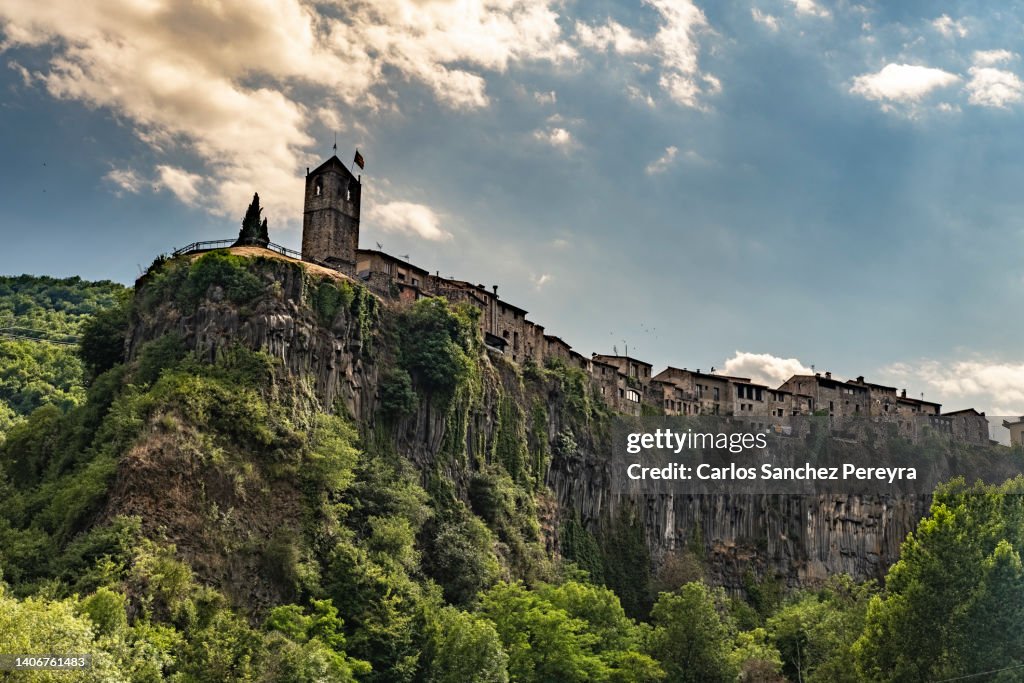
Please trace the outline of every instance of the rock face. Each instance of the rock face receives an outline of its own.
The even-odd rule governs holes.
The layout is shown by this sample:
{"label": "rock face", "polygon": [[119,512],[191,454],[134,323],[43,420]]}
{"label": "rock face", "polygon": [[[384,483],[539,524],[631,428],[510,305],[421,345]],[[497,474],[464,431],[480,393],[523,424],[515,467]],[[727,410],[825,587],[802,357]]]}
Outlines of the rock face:
{"label": "rock face", "polygon": [[[467,463],[486,462],[496,435],[502,400],[512,400],[526,417],[539,405],[543,406],[544,428],[529,431],[529,448],[552,454],[545,477],[554,505],[540,505],[549,548],[557,553],[559,520],[574,515],[597,534],[603,522],[624,512],[639,524],[655,565],[686,549],[701,548],[710,582],[741,593],[750,580],[772,579],[791,587],[815,585],[835,573],[847,573],[858,579],[880,578],[898,555],[900,544],[928,509],[928,496],[895,498],[837,495],[808,496],[788,495],[649,495],[638,498],[612,494],[603,431],[572,416],[557,385],[532,386],[524,382],[519,368],[490,351],[481,361],[485,371],[482,393],[467,417],[464,464],[442,465],[442,471],[464,491]],[[349,310],[343,309],[326,325],[309,306],[309,268],[283,259],[264,259],[258,269],[270,294],[245,305],[230,304],[219,286],[213,285],[195,310],[187,313],[167,302],[136,319],[126,348],[131,359],[146,342],[171,333],[180,335],[188,348],[210,358],[236,344],[270,353],[294,376],[305,379],[323,407],[340,404],[365,428],[372,427],[378,400],[378,375],[391,363],[385,331],[389,305],[381,304],[369,335]],[[440,459],[449,427],[448,416],[423,404],[392,433],[398,450],[422,469]],[[575,438],[575,448],[561,448],[558,438],[568,430]]]}

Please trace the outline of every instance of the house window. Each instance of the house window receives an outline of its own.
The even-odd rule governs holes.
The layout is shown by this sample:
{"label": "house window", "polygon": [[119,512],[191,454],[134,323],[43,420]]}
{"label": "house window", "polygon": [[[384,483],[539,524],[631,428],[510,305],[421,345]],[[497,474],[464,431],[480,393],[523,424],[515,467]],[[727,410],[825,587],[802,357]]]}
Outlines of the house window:
{"label": "house window", "polygon": [[720,391],[718,387],[713,388],[713,399],[716,401],[720,400]]}
{"label": "house window", "polygon": [[630,389],[625,393],[627,400],[638,403],[640,402],[640,394],[636,390]]}

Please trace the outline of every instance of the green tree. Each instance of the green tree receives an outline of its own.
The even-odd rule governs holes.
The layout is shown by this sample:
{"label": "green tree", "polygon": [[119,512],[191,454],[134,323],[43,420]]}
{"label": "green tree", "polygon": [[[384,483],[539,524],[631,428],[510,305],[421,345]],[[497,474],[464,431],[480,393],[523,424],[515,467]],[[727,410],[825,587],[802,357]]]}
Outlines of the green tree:
{"label": "green tree", "polygon": [[261,209],[258,193],[254,193],[252,201],[248,207],[242,221],[239,236],[234,246],[250,245],[265,246],[269,243],[268,224],[266,219],[261,219],[262,207]]}
{"label": "green tree", "polygon": [[608,667],[593,651],[598,638],[587,630],[587,624],[581,619],[571,617],[567,611],[556,606],[519,584],[500,583],[483,595],[481,613],[494,624],[509,658],[509,671],[511,680],[521,683],[560,681],[565,683],[606,680],[609,674]]}
{"label": "green tree", "polygon": [[89,374],[89,378],[94,378],[124,360],[125,344],[128,331],[131,305],[129,296],[125,293],[118,300],[116,304],[96,314],[83,325],[79,346],[79,354]]}
{"label": "green tree", "polygon": [[80,672],[44,671],[32,671],[8,672],[6,680],[44,683],[70,681],[113,683],[125,682],[129,680],[112,655],[96,646],[96,632],[92,621],[87,617],[78,615],[75,600],[54,601],[32,596],[20,602],[8,595],[0,584],[0,653],[13,654],[92,654],[92,666]]}
{"label": "green tree", "polygon": [[738,673],[732,657],[733,630],[728,617],[724,616],[726,599],[722,589],[712,590],[699,581],[683,585],[676,593],[661,593],[651,612],[654,628],[650,641],[652,654],[662,665],[671,681],[688,682],[732,682]]}
{"label": "green tree", "polygon": [[859,671],[868,680],[926,681],[965,675],[1007,667],[1024,658],[1024,631],[1020,627],[1024,613],[1020,597],[1024,592],[1024,577],[1021,573],[1019,551],[1024,542],[1024,478],[1019,477],[1000,486],[966,485],[961,479],[939,488],[933,498],[930,514],[903,543],[900,560],[887,573],[884,595],[871,599],[863,634],[853,648]]}
{"label": "green tree", "polygon": [[426,619],[425,645],[426,679],[429,683],[507,683],[509,676],[507,668],[509,659],[503,648],[498,634],[493,625],[485,619],[449,606],[430,609]]}

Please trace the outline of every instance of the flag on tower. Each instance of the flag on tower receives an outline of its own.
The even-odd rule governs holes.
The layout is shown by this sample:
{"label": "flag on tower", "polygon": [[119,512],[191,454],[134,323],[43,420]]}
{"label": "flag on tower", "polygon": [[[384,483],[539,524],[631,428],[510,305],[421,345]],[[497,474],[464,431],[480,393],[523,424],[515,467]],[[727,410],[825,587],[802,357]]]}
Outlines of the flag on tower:
{"label": "flag on tower", "polygon": [[357,149],[355,153],[354,162],[355,165],[359,166],[359,168],[365,170],[365,161],[361,153]]}

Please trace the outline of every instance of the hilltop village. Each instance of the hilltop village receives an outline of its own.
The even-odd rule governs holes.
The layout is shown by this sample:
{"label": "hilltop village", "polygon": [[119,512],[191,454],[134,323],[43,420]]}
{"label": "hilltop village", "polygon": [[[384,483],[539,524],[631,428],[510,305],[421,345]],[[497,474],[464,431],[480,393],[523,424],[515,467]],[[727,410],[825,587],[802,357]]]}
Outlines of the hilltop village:
{"label": "hilltop village", "polygon": [[[789,434],[802,416],[828,416],[834,418],[872,418],[872,422],[892,423],[902,436],[915,440],[927,433],[943,433],[954,439],[974,444],[989,444],[989,423],[984,413],[971,409],[942,413],[940,404],[907,396],[907,391],[865,381],[864,377],[846,381],[835,378],[829,372],[793,376],[777,388],[759,384],[746,378],[672,367],[655,374],[651,363],[628,356],[594,353],[586,358],[561,338],[547,332],[544,326],[528,319],[528,311],[500,298],[498,288],[444,277],[382,251],[359,248],[361,181],[335,155],[306,175],[301,259],[327,267],[362,282],[381,298],[407,303],[426,296],[440,296],[453,303],[467,303],[478,308],[485,345],[516,363],[534,362],[541,365],[554,359],[585,371],[592,379],[598,392],[612,409],[625,414],[716,415],[740,418],[758,428]],[[258,245],[267,241],[265,222],[260,233],[239,242]]]}

